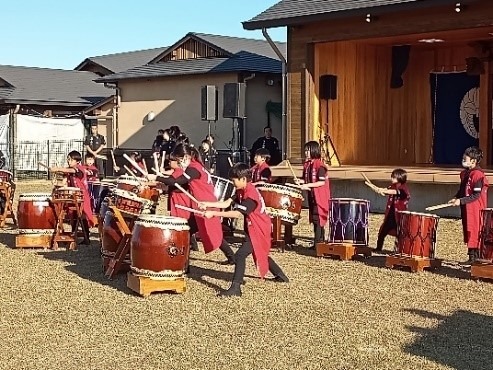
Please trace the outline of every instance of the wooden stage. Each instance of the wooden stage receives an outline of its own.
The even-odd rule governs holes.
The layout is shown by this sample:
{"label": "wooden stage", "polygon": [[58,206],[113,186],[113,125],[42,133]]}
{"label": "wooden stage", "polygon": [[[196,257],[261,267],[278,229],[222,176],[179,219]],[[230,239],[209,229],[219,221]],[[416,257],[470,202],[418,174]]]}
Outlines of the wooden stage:
{"label": "wooden stage", "polygon": [[[453,168],[429,166],[417,167],[409,167],[405,166],[403,167],[408,173],[408,181],[418,183],[456,184],[460,183],[459,178],[459,174],[462,169],[458,167]],[[356,166],[345,165],[336,167],[330,167],[329,174],[329,178],[336,180],[362,180],[361,173],[365,173],[370,180],[379,181],[389,181],[392,170],[400,166]],[[279,177],[293,177],[289,167],[282,162],[280,165],[271,167],[272,175],[274,178]],[[302,166],[293,164],[293,168],[297,176],[302,177]],[[489,182],[493,184],[493,170],[485,170]]]}

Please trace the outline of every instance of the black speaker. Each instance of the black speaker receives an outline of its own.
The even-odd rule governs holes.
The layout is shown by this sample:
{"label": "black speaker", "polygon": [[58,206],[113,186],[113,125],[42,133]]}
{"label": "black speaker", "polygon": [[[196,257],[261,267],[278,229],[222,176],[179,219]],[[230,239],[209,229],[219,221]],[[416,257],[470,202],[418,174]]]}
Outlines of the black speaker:
{"label": "black speaker", "polygon": [[218,91],[216,86],[212,85],[208,85],[201,88],[201,119],[204,121],[218,121]]}
{"label": "black speaker", "polygon": [[223,113],[223,118],[246,118],[245,111],[246,89],[246,83],[226,83],[224,86]]}
{"label": "black speaker", "polygon": [[324,75],[320,76],[320,84],[319,90],[320,99],[325,100],[333,100],[337,99],[337,76],[335,75]]}
{"label": "black speaker", "polygon": [[402,78],[402,75],[408,67],[411,45],[402,45],[398,46],[392,46],[392,67],[390,88],[399,88],[403,86],[404,82]]}

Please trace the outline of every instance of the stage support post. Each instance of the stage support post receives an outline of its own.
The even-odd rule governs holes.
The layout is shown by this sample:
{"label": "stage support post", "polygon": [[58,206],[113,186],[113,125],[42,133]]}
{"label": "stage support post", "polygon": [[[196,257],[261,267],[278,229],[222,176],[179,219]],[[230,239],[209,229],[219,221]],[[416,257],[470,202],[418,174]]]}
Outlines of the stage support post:
{"label": "stage support post", "polygon": [[482,165],[483,167],[492,166],[492,152],[493,148],[492,141],[492,126],[493,122],[492,107],[493,90],[492,81],[492,61],[484,62],[484,72],[480,77],[480,89],[479,106],[480,110],[479,115],[479,144],[484,153],[484,157]]}

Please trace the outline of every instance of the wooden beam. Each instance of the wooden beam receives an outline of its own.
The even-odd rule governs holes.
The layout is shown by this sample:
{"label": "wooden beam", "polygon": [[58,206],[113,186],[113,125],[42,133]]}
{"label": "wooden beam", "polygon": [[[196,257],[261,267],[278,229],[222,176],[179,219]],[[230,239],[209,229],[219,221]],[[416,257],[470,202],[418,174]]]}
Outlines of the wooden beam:
{"label": "wooden beam", "polygon": [[479,144],[484,154],[483,167],[492,166],[492,152],[493,148],[492,141],[492,100],[493,96],[492,75],[492,62],[489,61],[484,63],[485,69],[484,73],[480,77],[479,115]]}

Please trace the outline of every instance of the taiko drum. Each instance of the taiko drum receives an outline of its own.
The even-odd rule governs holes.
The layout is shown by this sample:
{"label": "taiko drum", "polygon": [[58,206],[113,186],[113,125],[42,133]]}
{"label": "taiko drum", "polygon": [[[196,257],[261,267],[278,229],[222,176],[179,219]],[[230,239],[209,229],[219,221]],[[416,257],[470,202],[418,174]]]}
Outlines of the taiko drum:
{"label": "taiko drum", "polygon": [[368,226],[370,202],[368,200],[348,198],[333,198],[329,200],[329,227],[328,242],[333,243],[347,243],[355,245],[368,246]]}
{"label": "taiko drum", "polygon": [[493,261],[493,208],[487,208],[482,211],[482,227],[480,249],[480,258],[486,260]]}
{"label": "taiko drum", "polygon": [[146,199],[150,200],[154,202],[158,202],[160,193],[157,188],[156,183],[147,181],[145,179],[139,180],[132,177],[126,176],[122,176],[118,178],[116,188],[130,192],[136,194],[140,198]]}
{"label": "taiko drum", "polygon": [[398,225],[396,252],[399,254],[403,254],[416,257],[430,258],[434,258],[435,253],[437,229],[440,216],[429,214],[404,211],[397,213]]}
{"label": "taiko drum", "polygon": [[184,274],[188,261],[190,244],[189,227],[186,219],[160,215],[142,215],[137,220],[134,225],[130,251],[131,257],[131,270],[136,274],[153,278],[168,278],[179,277]]}
{"label": "taiko drum", "polygon": [[20,234],[48,234],[53,233],[56,225],[56,220],[54,208],[51,202],[51,194],[39,193],[20,194],[17,212],[17,216],[19,231]]}
{"label": "taiko drum", "polygon": [[302,190],[298,187],[292,185],[266,184],[258,184],[256,187],[264,200],[267,214],[272,217],[278,217],[283,221],[290,224],[297,224],[297,223],[301,216],[302,203],[303,201]]}

